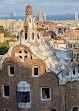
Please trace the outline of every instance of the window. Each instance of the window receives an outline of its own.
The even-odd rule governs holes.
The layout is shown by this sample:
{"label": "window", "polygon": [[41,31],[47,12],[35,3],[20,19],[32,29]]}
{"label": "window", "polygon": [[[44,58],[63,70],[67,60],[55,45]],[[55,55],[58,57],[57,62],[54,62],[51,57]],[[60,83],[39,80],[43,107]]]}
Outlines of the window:
{"label": "window", "polygon": [[41,100],[51,100],[51,88],[41,88]]}
{"label": "window", "polygon": [[27,39],[27,33],[25,33],[25,39]]}
{"label": "window", "polygon": [[66,32],[66,28],[65,27],[64,32]]}
{"label": "window", "polygon": [[15,70],[14,71],[14,66],[12,65],[8,67],[9,69],[8,68],[8,73],[10,76],[14,76]]}
{"label": "window", "polygon": [[31,23],[31,17],[29,20],[29,23]]}
{"label": "window", "polygon": [[34,77],[38,77],[40,74],[40,70],[38,66],[34,66],[32,69],[32,74]]}
{"label": "window", "polygon": [[30,84],[29,84],[25,81],[20,81],[17,85],[17,99],[18,107],[23,109],[27,109],[30,108],[31,103],[30,98]]}
{"label": "window", "polygon": [[79,64],[78,66],[78,74],[79,72]]}
{"label": "window", "polygon": [[48,27],[46,27],[46,30],[48,30]]}
{"label": "window", "polygon": [[38,68],[34,68],[34,75],[38,75]]}
{"label": "window", "polygon": [[68,48],[72,48],[72,44],[68,44]]}
{"label": "window", "polygon": [[34,38],[34,33],[32,33],[32,41]]}
{"label": "window", "polygon": [[73,73],[75,76],[75,66],[73,69]]}
{"label": "window", "polygon": [[9,86],[5,85],[2,86],[3,94],[2,96],[6,98],[9,98],[9,94],[10,96],[9,91]]}
{"label": "window", "polygon": [[74,107],[73,110],[74,111],[78,111],[78,107]]}
{"label": "window", "polygon": [[58,31],[58,33],[61,33],[61,28],[59,28]]}
{"label": "window", "polygon": [[37,37],[39,40],[39,34],[37,32]]}
{"label": "window", "polygon": [[53,111],[57,111],[54,109],[50,110]]}
{"label": "window", "polygon": [[30,102],[30,92],[18,92],[17,96],[18,94],[18,102],[26,103]]}
{"label": "window", "polygon": [[5,109],[2,110],[5,111],[9,111],[11,110]]}
{"label": "window", "polygon": [[79,40],[79,36],[77,36],[77,40]]}

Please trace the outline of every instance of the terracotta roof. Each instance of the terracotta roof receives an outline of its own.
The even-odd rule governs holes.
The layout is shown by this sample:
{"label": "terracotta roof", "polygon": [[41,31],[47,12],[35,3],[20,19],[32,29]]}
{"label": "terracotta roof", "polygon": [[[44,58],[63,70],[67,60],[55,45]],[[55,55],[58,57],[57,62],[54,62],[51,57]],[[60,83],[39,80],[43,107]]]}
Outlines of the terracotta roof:
{"label": "terracotta roof", "polygon": [[33,15],[33,10],[31,6],[29,4],[26,8],[26,15]]}
{"label": "terracotta roof", "polygon": [[79,30],[79,28],[76,28],[76,30]]}
{"label": "terracotta roof", "polygon": [[61,43],[60,41],[60,43],[54,42],[54,44],[64,44],[66,43]]}
{"label": "terracotta roof", "polygon": [[67,39],[61,38],[58,40],[65,40]]}
{"label": "terracotta roof", "polygon": [[43,33],[43,37],[48,36],[49,36],[53,33]]}
{"label": "terracotta roof", "polygon": [[14,37],[11,37],[10,40],[16,40],[18,38]]}

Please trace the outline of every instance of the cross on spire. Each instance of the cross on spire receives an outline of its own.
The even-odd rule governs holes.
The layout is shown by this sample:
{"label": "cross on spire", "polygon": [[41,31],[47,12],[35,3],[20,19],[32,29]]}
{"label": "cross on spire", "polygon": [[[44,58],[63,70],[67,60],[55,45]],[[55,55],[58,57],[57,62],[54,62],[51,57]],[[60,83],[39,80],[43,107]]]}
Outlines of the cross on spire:
{"label": "cross on spire", "polygon": [[21,60],[20,61],[20,62],[24,62],[24,58],[25,60],[28,56],[28,53],[26,52],[27,51],[22,48],[21,47],[19,53],[15,53],[15,57],[18,57],[19,56]]}

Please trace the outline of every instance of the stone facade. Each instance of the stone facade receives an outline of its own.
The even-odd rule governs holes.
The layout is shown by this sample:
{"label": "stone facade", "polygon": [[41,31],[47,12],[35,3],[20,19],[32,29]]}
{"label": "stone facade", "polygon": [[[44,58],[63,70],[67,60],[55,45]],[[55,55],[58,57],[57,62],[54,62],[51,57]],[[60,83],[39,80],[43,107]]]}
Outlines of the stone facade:
{"label": "stone facade", "polygon": [[[55,73],[49,72],[45,73],[45,64],[42,60],[38,59],[32,60],[34,59],[31,59],[31,52],[28,47],[26,47],[22,45],[18,45],[14,47],[12,51],[11,58],[7,58],[3,61],[2,70],[1,72],[0,70],[0,76],[1,80],[0,83],[0,87],[2,87],[2,85],[9,85],[10,89],[10,98],[7,99],[7,98],[2,97],[2,88],[0,91],[0,102],[1,100],[0,107],[0,111],[1,111],[5,108],[10,110],[13,111],[22,111],[22,109],[19,109],[17,105],[18,104],[17,99],[17,84],[21,81],[25,81],[30,84],[31,102],[31,107],[26,111],[52,111],[52,109],[55,109],[57,111],[74,111],[72,110],[74,106],[79,106],[79,81],[68,82],[64,85],[59,85],[59,80]],[[43,87],[50,87],[51,89],[51,100],[46,101],[42,101],[41,98],[41,93],[40,89]],[[20,47],[23,47],[30,55],[28,58],[26,58],[24,62],[19,62],[19,58],[14,56],[16,52],[18,53]],[[34,66],[39,66],[40,68],[40,76],[38,77],[33,77],[32,74],[32,67]],[[14,65],[15,69],[15,73],[14,77],[9,76],[8,71],[8,66],[10,65]]]}

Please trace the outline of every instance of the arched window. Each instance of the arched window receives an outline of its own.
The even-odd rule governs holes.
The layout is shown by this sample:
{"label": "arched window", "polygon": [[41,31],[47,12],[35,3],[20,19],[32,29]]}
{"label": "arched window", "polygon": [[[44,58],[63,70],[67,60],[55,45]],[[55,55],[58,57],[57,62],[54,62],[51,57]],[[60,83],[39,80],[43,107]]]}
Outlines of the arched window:
{"label": "arched window", "polygon": [[25,39],[27,39],[27,33],[25,33]]}
{"label": "arched window", "polygon": [[75,66],[73,69],[73,73],[75,76]]}
{"label": "arched window", "polygon": [[8,66],[8,72],[9,76],[12,76],[13,77],[15,73],[15,70],[13,65],[9,65],[11,66]]}
{"label": "arched window", "polygon": [[29,23],[31,23],[31,17],[29,20]]}
{"label": "arched window", "polygon": [[39,34],[37,32],[37,37],[39,40]]}
{"label": "arched window", "polygon": [[54,109],[50,110],[53,111],[57,111]]}
{"label": "arched window", "polygon": [[78,111],[78,107],[74,107],[73,110],[74,111]]}
{"label": "arched window", "polygon": [[34,38],[34,33],[32,33],[32,41]]}

